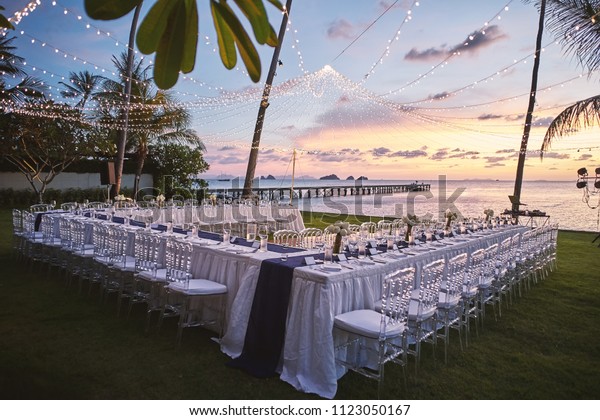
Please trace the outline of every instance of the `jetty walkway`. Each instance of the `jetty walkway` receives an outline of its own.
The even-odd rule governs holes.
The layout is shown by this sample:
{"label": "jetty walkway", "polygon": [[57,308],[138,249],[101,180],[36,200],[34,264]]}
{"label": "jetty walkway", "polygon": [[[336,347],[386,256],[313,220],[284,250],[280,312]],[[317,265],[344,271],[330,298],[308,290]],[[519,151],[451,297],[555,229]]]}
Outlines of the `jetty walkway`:
{"label": "jetty walkway", "polygon": [[[366,195],[387,194],[419,191],[430,191],[431,184],[419,183],[412,183],[410,184],[392,184],[370,185],[340,186],[300,186],[294,187],[294,198],[300,198],[337,197]],[[261,187],[253,188],[253,193],[261,199],[266,200],[276,200],[281,198],[290,196],[291,187]],[[208,194],[226,194],[234,199],[238,199],[242,196],[243,188],[208,188]]]}

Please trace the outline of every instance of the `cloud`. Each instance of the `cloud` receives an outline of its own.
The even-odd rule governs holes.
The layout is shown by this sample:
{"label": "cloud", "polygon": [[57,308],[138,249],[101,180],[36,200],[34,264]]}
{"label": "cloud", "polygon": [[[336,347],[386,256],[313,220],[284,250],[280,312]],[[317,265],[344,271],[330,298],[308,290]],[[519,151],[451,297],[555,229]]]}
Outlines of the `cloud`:
{"label": "cloud", "polygon": [[579,161],[583,161],[591,159],[594,156],[591,154],[583,154],[578,158],[575,160]]}
{"label": "cloud", "polygon": [[439,149],[437,152],[430,156],[430,159],[433,160],[442,160],[447,158],[448,154],[448,149]]}
{"label": "cloud", "polygon": [[557,159],[561,160],[570,159],[570,155],[565,153],[549,152],[544,152],[543,156],[545,160],[546,158],[551,159]]}
{"label": "cloud", "polygon": [[478,159],[479,157],[480,152],[476,151],[472,151],[458,150],[459,151],[452,150],[453,154],[452,154],[447,157],[452,158],[464,159],[469,158],[474,159]]}
{"label": "cloud", "polygon": [[404,151],[399,151],[389,154],[388,157],[401,157],[409,159],[412,158],[422,157],[426,157],[428,154],[423,150],[406,150]]}
{"label": "cloud", "polygon": [[501,163],[492,163],[485,166],[485,168],[487,168],[502,167],[506,166],[505,164]]}
{"label": "cloud", "polygon": [[554,119],[554,117],[547,117],[543,118],[535,118],[532,124],[533,126],[540,127],[548,127]]}
{"label": "cloud", "polygon": [[235,156],[227,156],[217,161],[217,163],[222,164],[233,164],[246,163],[247,159],[240,158]]}
{"label": "cloud", "polygon": [[507,157],[503,157],[497,156],[499,157],[491,156],[484,157],[489,165],[491,163],[496,163],[508,160],[508,158]]}
{"label": "cloud", "polygon": [[516,151],[516,149],[503,149],[501,150],[497,150],[496,152],[497,154],[504,153],[508,154],[515,153]]}
{"label": "cloud", "polygon": [[331,39],[352,39],[354,36],[354,27],[351,23],[344,19],[338,19],[332,22],[327,30],[327,36]]}
{"label": "cloud", "polygon": [[505,119],[507,121],[517,121],[524,120],[525,118],[525,114],[518,114],[520,115],[510,116],[506,116]]}
{"label": "cloud", "polygon": [[231,146],[224,146],[220,148],[219,147],[218,151],[226,151],[231,150],[235,150],[238,148]]}
{"label": "cloud", "polygon": [[486,29],[485,34],[479,31],[475,31],[468,35],[464,41],[452,47],[444,45],[438,48],[433,47],[420,51],[415,48],[413,48],[406,54],[404,58],[411,61],[430,61],[443,59],[451,55],[456,54],[468,53],[474,55],[481,50],[492,45],[508,36],[501,31],[497,25],[491,25]]}
{"label": "cloud", "polygon": [[297,127],[294,125],[289,125],[281,127],[282,130],[290,131],[295,129]]}
{"label": "cloud", "polygon": [[391,152],[391,149],[383,147],[378,147],[380,148],[375,148],[371,150],[372,155],[376,157],[379,157],[384,156]]}
{"label": "cloud", "polygon": [[428,96],[428,99],[431,100],[441,100],[446,99],[449,95],[450,94],[446,91],[443,92],[431,95]]}
{"label": "cloud", "polygon": [[491,114],[484,114],[477,117],[480,120],[485,120],[498,119],[503,117],[501,115]]}

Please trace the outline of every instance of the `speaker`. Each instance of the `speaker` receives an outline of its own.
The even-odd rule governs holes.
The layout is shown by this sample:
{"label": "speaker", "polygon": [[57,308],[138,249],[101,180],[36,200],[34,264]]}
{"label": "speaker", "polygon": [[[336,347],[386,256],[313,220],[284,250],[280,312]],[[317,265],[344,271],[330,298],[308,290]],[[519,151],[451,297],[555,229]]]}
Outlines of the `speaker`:
{"label": "speaker", "polygon": [[115,176],[115,169],[114,162],[112,161],[107,161],[105,166],[103,166],[101,171],[100,173],[101,185],[109,185],[114,184],[116,183]]}

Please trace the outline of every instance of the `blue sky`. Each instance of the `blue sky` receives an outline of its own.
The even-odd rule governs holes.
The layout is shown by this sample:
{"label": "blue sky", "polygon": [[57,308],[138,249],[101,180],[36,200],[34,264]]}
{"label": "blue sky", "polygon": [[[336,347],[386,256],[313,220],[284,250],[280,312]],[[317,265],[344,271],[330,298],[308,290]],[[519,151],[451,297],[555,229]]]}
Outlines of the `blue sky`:
{"label": "blue sky", "polygon": [[[257,174],[285,174],[293,148],[299,149],[298,173],[313,177],[335,172],[341,176],[363,174],[375,178],[432,179],[442,174],[452,178],[513,178],[528,100],[538,15],[535,6],[518,1],[474,0],[453,1],[299,0],[294,1],[277,74],[263,132]],[[207,145],[206,159],[211,165],[210,174],[244,175],[261,93],[273,50],[261,46],[263,80],[253,85],[240,64],[230,72],[220,64],[207,0],[199,0],[200,38],[196,69],[173,88],[194,117],[194,126]],[[24,18],[12,35],[17,36],[18,53],[26,58],[29,73],[48,81],[56,95],[57,82],[71,71],[87,70],[110,76],[113,69],[110,57],[123,51],[130,25],[130,16],[111,22],[92,21],[83,12],[83,0],[41,0],[37,9]],[[579,166],[598,166],[597,130],[584,131],[556,142],[551,153],[541,162],[537,152],[549,121],[566,106],[575,101],[598,93],[598,75],[579,77],[583,70],[572,57],[567,57],[546,30],[541,62],[537,104],[525,175],[526,179],[572,179]],[[9,16],[28,1],[0,1]],[[267,4],[274,29],[280,28],[280,13]]]}

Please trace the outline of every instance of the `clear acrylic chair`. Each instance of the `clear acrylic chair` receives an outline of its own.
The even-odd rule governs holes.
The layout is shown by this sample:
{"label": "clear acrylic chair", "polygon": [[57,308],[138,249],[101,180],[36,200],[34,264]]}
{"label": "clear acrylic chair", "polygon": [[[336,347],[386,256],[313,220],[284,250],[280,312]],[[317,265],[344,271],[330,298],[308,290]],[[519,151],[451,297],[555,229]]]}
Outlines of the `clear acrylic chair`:
{"label": "clear acrylic chair", "polygon": [[496,262],[498,254],[498,244],[496,243],[484,249],[484,258],[480,272],[478,289],[479,299],[479,310],[482,328],[483,326],[483,322],[486,315],[486,306],[492,306],[495,320],[497,319],[496,312],[496,303],[498,302],[493,285],[496,275]]}
{"label": "clear acrylic chair", "polygon": [[482,273],[485,255],[485,249],[480,248],[470,255],[465,277],[462,287],[461,297],[463,312],[462,314],[465,333],[465,345],[468,346],[471,329],[471,320],[475,321],[476,334],[478,334],[479,310],[479,286]]}
{"label": "clear acrylic chair", "polygon": [[437,321],[437,328],[442,330],[441,335],[438,331],[436,338],[444,340],[444,359],[447,364],[447,355],[451,328],[456,329],[459,334],[459,340],[462,351],[463,308],[461,299],[462,291],[466,275],[467,253],[462,253],[450,259],[447,265],[446,275],[440,285],[439,300],[437,306],[437,311],[436,315]]}
{"label": "clear acrylic chair", "polygon": [[346,368],[378,381],[378,395],[381,395],[384,379],[384,367],[387,362],[393,362],[403,366],[403,375],[407,361],[408,341],[405,333],[407,320],[409,297],[413,288],[415,272],[414,268],[406,268],[387,275],[383,282],[381,305],[379,310],[369,309],[361,309],[348,312],[337,315],[334,320],[334,338],[338,343],[335,348],[336,362]]}
{"label": "clear acrylic chair", "polygon": [[[149,330],[152,313],[162,311],[164,292],[164,287],[167,283],[167,270],[166,266],[173,266],[174,250],[171,238],[164,238],[151,232],[142,232],[136,237],[135,254],[135,269],[133,293],[129,301],[128,316],[134,305],[140,303],[146,305],[146,331]],[[160,261],[161,248],[166,248],[164,261]]]}
{"label": "clear acrylic chair", "polygon": [[364,222],[360,225],[361,229],[360,228],[361,232],[368,238],[374,238],[377,230],[377,224],[374,222]]}
{"label": "clear acrylic chair", "polygon": [[301,245],[300,236],[298,232],[293,230],[286,229],[282,230],[279,230],[273,233],[273,242],[281,245],[293,247],[300,247]]}
{"label": "clear acrylic chair", "polygon": [[322,230],[318,228],[306,228],[299,232],[299,234],[301,247],[307,249],[311,249],[316,247],[316,244],[323,234]]}
{"label": "clear acrylic chair", "polygon": [[18,261],[23,257],[25,246],[25,237],[23,229],[23,215],[21,211],[17,209],[13,209],[12,212],[13,241],[13,254]]}
{"label": "clear acrylic chair", "polygon": [[167,284],[164,289],[166,293],[159,320],[159,330],[165,317],[178,316],[177,344],[181,344],[183,328],[200,326],[205,327],[211,326],[217,329],[218,339],[222,336],[225,323],[225,296],[228,291],[226,285],[206,279],[194,278],[191,272],[191,261],[193,250],[192,245],[188,242],[172,240],[173,254],[172,266],[167,266],[166,278]]}
{"label": "clear acrylic chair", "polygon": [[409,302],[407,332],[409,344],[414,343],[415,348],[408,353],[416,357],[415,370],[417,372],[420,363],[421,349],[421,344],[424,342],[432,344],[433,348],[433,354],[435,359],[436,331],[436,317],[437,307],[439,300],[439,292],[445,269],[445,259],[439,259],[428,264],[423,267],[415,289],[412,291],[411,298]]}

